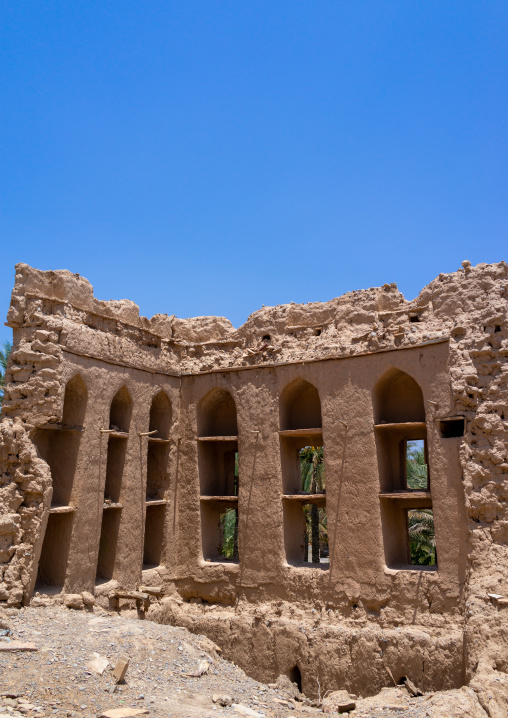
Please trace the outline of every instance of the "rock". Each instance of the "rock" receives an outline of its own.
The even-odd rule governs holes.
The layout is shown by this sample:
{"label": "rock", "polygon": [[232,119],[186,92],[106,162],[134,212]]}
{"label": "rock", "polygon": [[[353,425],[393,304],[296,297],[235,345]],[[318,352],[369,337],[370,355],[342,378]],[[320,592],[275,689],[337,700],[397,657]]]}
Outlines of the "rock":
{"label": "rock", "polygon": [[78,610],[82,610],[84,607],[84,602],[83,598],[81,594],[64,594],[64,603],[68,608]]}
{"label": "rock", "polygon": [[124,680],[129,664],[129,659],[127,656],[123,656],[118,660],[113,672],[113,676],[118,684],[119,683]]}
{"label": "rock", "polygon": [[282,674],[278,676],[275,684],[272,684],[276,690],[282,691],[291,697],[296,698],[301,697],[301,694],[296,684],[291,681],[287,675]]}
{"label": "rock", "polygon": [[110,709],[101,713],[99,718],[133,718],[136,716],[145,715],[149,713],[149,711],[145,709],[130,708],[128,707],[121,707],[123,708]]}
{"label": "rock", "polygon": [[9,622],[9,618],[7,614],[4,610],[0,609],[0,630],[11,630],[11,626]]}
{"label": "rock", "polygon": [[198,671],[181,674],[190,677],[199,677],[207,673],[209,669],[210,665],[208,661],[204,660],[203,660],[199,662]]}
{"label": "rock", "polygon": [[242,715],[249,716],[253,718],[264,718],[264,714],[255,711],[249,707],[242,704],[234,704],[233,702],[232,706],[234,710],[238,713]]}
{"label": "rock", "polygon": [[423,693],[410,679],[406,678],[405,681],[405,686],[410,695],[414,697],[422,696],[424,694]]}
{"label": "rock", "polygon": [[101,656],[97,653],[93,653],[91,659],[87,664],[87,668],[90,672],[102,675],[104,671],[109,666],[109,662],[106,658]]}
{"label": "rock", "polygon": [[81,595],[82,599],[85,606],[88,607],[92,606],[95,604],[95,600],[94,596],[90,593],[86,591],[85,591],[81,593]]}
{"label": "rock", "polygon": [[232,705],[232,699],[229,695],[223,694],[225,695],[214,694],[212,697],[212,701],[223,707],[228,707]]}
{"label": "rock", "polygon": [[323,701],[323,712],[331,712],[346,713],[355,709],[356,703],[352,696],[346,690],[339,690],[328,694]]}

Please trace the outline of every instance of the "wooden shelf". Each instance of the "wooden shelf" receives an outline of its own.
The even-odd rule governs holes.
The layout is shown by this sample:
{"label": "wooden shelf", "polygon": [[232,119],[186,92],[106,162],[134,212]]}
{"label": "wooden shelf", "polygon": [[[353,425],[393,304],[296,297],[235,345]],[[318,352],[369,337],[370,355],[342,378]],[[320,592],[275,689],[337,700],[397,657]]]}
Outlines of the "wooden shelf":
{"label": "wooden shelf", "polygon": [[206,502],[219,502],[234,503],[238,503],[238,496],[200,496],[200,500]]}
{"label": "wooden shelf", "polygon": [[374,427],[377,430],[388,430],[399,431],[415,429],[418,430],[426,430],[426,422],[404,422],[402,423],[393,423],[375,424]]}
{"label": "wooden shelf", "polygon": [[217,442],[221,441],[228,442],[238,442],[238,436],[206,436],[204,437],[198,437],[197,441],[208,442]]}
{"label": "wooden shelf", "polygon": [[318,436],[322,436],[322,428],[305,428],[301,429],[295,429],[283,430],[279,431],[279,436],[284,437],[297,437]]}
{"label": "wooden shelf", "polygon": [[296,502],[304,504],[309,503],[326,503],[326,494],[294,494],[290,495],[283,495],[282,497],[284,501],[289,501]]}
{"label": "wooden shelf", "polygon": [[170,439],[166,439],[155,437],[148,437],[148,441],[151,443],[166,444],[170,443],[171,440]]}
{"label": "wooden shelf", "polygon": [[107,432],[109,436],[115,438],[120,438],[125,439],[129,437],[129,433],[127,432],[116,431]]}
{"label": "wooden shelf", "polygon": [[123,508],[123,504],[119,503],[113,503],[115,502],[108,503],[104,502],[103,505],[103,510],[114,509],[121,509]]}
{"label": "wooden shelf", "polygon": [[48,423],[38,428],[44,430],[59,431],[76,432],[82,433],[84,429],[82,426],[76,426],[59,423]]}
{"label": "wooden shelf", "polygon": [[401,491],[386,492],[380,493],[379,497],[383,499],[400,500],[432,499],[430,491],[410,490],[399,490]]}
{"label": "wooden shelf", "polygon": [[146,507],[153,506],[158,506],[165,505],[169,502],[165,499],[147,499],[145,503],[146,503]]}
{"label": "wooden shelf", "polygon": [[73,513],[76,511],[76,507],[68,505],[60,506],[54,505],[56,506],[51,506],[50,510],[50,514],[68,514]]}

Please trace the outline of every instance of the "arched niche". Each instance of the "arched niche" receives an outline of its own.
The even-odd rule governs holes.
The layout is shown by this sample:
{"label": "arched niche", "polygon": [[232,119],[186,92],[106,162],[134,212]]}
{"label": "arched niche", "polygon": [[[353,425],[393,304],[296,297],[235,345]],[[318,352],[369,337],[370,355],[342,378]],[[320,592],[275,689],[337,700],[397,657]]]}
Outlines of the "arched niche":
{"label": "arched niche", "polygon": [[128,433],[129,429],[132,412],[132,401],[129,392],[125,386],[122,386],[117,392],[113,398],[110,410],[110,428],[122,432]]}
{"label": "arched niche", "polygon": [[156,431],[155,438],[166,439],[169,437],[169,432],[171,424],[172,414],[172,409],[170,400],[164,391],[160,390],[153,398],[151,404],[149,426],[149,432]]}
{"label": "arched niche", "polygon": [[88,394],[86,386],[79,373],[73,377],[67,384],[65,389],[62,420],[62,425],[67,426],[79,427],[83,426],[86,410]]}
{"label": "arched niche", "polygon": [[237,415],[235,401],[228,391],[221,389],[214,389],[205,396],[201,401],[198,408],[198,432],[199,436],[237,436],[238,432],[237,423]]}
{"label": "arched niche", "polygon": [[200,487],[202,551],[205,559],[211,561],[228,561],[239,562],[238,550],[239,515],[238,502],[240,480],[239,473],[238,434],[236,404],[230,393],[222,389],[214,389],[203,398],[198,406],[197,420],[198,428],[198,459]]}
{"label": "arched niche", "polygon": [[299,378],[286,387],[282,393],[280,401],[280,428],[283,430],[290,430],[314,428],[322,428],[321,408],[321,404],[317,388],[305,380]]}
{"label": "arched niche", "polygon": [[425,411],[422,390],[416,381],[409,374],[397,369],[392,369],[379,379],[374,390],[374,411],[376,424],[412,422],[425,422]]}
{"label": "arched niche", "polygon": [[413,515],[419,512],[433,529],[432,499],[431,495],[429,453],[427,445],[427,429],[423,393],[417,382],[405,372],[392,368],[379,379],[373,391],[373,403],[380,489],[381,515],[386,566],[393,568],[422,568],[421,559],[411,548],[409,529]]}
{"label": "arched niche", "polygon": [[64,394],[62,422],[47,429],[37,430],[35,441],[40,452],[50,466],[53,490],[51,507],[40,556],[37,581],[38,586],[49,585],[63,587],[66,578],[75,507],[73,503],[74,489],[74,480],[80,447],[82,430],[85,417],[88,394],[86,386],[80,375],[76,375],[67,382]]}

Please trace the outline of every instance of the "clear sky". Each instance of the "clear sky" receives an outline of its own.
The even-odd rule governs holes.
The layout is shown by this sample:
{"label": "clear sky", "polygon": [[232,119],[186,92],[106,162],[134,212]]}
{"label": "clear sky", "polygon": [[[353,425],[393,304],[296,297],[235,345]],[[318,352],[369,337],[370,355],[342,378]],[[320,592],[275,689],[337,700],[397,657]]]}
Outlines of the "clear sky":
{"label": "clear sky", "polygon": [[[161,311],[183,317],[207,314],[227,315],[236,327],[263,304],[327,300],[348,291],[395,281],[409,299],[441,272],[455,271],[464,258],[476,263],[508,259],[508,4],[507,0],[2,0],[0,7],[0,314],[5,318],[17,261],[45,269],[65,268],[89,278],[99,299],[133,299],[147,317]],[[10,330],[0,327],[0,339],[10,338]]]}

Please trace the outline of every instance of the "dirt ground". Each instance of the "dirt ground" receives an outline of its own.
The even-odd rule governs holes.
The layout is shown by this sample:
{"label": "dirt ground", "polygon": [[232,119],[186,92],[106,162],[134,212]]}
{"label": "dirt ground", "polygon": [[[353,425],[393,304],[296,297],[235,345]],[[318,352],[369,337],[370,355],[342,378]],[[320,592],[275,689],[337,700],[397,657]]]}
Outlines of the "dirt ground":
{"label": "dirt ground", "polygon": [[[95,606],[93,612],[76,611],[52,604],[46,607],[11,609],[3,613],[6,627],[0,633],[0,718],[20,716],[99,716],[110,709],[122,709],[117,718],[136,714],[125,709],[139,710],[141,715],[181,718],[233,718],[238,715],[292,718],[338,712],[332,698],[326,696],[322,706],[307,700],[300,694],[296,700],[296,686],[282,680],[270,687],[251,679],[237,666],[221,658],[209,639],[191,634],[187,630],[140,620],[134,616],[111,614]],[[415,718],[446,715],[433,710],[432,704],[437,694],[412,698],[403,686],[382,691],[377,697],[354,701],[357,707],[348,715],[356,717]],[[122,655],[130,659],[124,682],[117,684],[112,672]],[[4,649],[15,641],[35,644],[38,650],[9,652]],[[222,706],[212,699],[219,696],[229,696],[232,705]],[[99,674],[101,658],[106,668]],[[469,715],[451,712],[447,715]]]}

